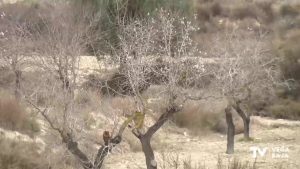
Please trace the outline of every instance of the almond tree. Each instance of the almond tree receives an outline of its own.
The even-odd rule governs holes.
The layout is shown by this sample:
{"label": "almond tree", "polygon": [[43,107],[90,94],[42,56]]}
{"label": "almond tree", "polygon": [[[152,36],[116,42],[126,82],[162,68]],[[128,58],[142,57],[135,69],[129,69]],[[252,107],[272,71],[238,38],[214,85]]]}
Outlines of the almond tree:
{"label": "almond tree", "polygon": [[232,110],[235,110],[242,119],[244,123],[244,136],[248,141],[250,138],[250,128],[251,110],[245,111],[245,107],[249,106],[249,100],[262,95],[274,96],[274,88],[278,83],[278,68],[277,64],[278,60],[272,53],[266,41],[267,36],[262,33],[246,32],[247,38],[243,38],[242,36],[238,36],[240,32],[234,30],[234,32],[216,35],[218,38],[213,42],[216,46],[213,46],[214,51],[213,55],[219,59],[219,70],[215,74],[215,79],[212,84],[213,84],[214,88],[218,89],[223,96],[226,97],[229,103],[227,108],[225,110],[228,127],[227,138],[227,153],[231,155],[234,151],[234,126],[232,118]]}
{"label": "almond tree", "polygon": [[[136,112],[133,112],[127,123],[133,122],[134,124],[130,125],[134,136],[138,138],[142,146],[146,161],[146,165],[148,169],[157,169],[157,164],[152,146],[151,145],[151,140],[154,134],[176,113],[180,111],[187,97],[183,97],[181,79],[187,67],[185,60],[194,57],[193,41],[191,38],[191,34],[195,29],[190,22],[182,18],[178,21],[179,16],[164,11],[160,11],[156,17],[147,18],[143,20],[135,20],[127,24],[119,25],[120,29],[119,35],[120,45],[120,49],[116,50],[116,58],[126,58],[125,63],[122,59],[123,64],[120,73],[124,75],[128,80],[127,85],[129,87],[136,102]],[[163,94],[166,98],[166,108],[159,116],[152,125],[148,126],[142,125],[145,118],[149,116],[147,109],[147,103],[143,97],[140,89],[158,83],[163,86]],[[199,76],[204,73],[199,71]]]}
{"label": "almond tree", "polygon": [[26,58],[28,58],[29,52],[32,48],[32,44],[31,35],[30,29],[31,23],[23,21],[21,16],[21,18],[12,12],[6,13],[6,11],[0,11],[0,55],[2,62],[3,66],[8,66],[15,76],[15,84],[14,91],[16,99],[20,100],[21,96],[22,76],[22,72],[28,65]]}
{"label": "almond tree", "polygon": [[[98,169],[102,168],[104,160],[113,147],[120,143],[122,139],[122,134],[127,125],[116,126],[119,130],[109,140],[109,144],[101,145],[97,153],[93,158],[88,156],[88,152],[84,152],[80,147],[79,134],[84,132],[82,121],[79,117],[79,105],[75,102],[76,96],[76,92],[79,88],[79,82],[78,78],[80,74],[79,69],[80,56],[85,54],[87,45],[99,35],[93,33],[93,25],[97,20],[83,9],[76,11],[73,6],[67,3],[53,3],[53,12],[49,18],[41,18],[44,22],[44,27],[36,29],[36,33],[33,37],[35,46],[31,59],[33,67],[40,72],[40,79],[33,94],[26,96],[26,101],[44,117],[50,128],[58,133],[58,138],[60,138],[65,145],[67,149],[79,162],[84,169]],[[45,100],[43,105],[39,105],[35,96],[44,96]]]}

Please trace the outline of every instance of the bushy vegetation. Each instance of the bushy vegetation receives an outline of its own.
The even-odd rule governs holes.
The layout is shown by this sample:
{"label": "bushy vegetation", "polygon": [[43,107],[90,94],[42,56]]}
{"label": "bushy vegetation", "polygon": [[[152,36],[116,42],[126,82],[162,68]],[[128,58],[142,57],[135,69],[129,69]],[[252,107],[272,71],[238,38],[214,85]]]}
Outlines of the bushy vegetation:
{"label": "bushy vegetation", "polygon": [[0,70],[0,86],[3,88],[8,89],[14,82],[14,76],[12,72],[10,72],[8,67],[1,67]]}
{"label": "bushy vegetation", "polygon": [[197,14],[198,19],[202,22],[208,21],[212,21],[215,17],[224,18],[229,18],[235,20],[242,20],[252,18],[252,19],[256,19],[263,23],[269,23],[273,21],[274,17],[274,12],[272,9],[272,4],[270,1],[252,2],[243,2],[239,1],[233,5],[226,5],[220,1],[216,0],[212,0],[214,1],[198,2],[195,6],[195,10]]}
{"label": "bushy vegetation", "polygon": [[111,1],[103,0],[93,0],[89,1],[81,0],[76,0],[78,6],[83,6],[94,15],[99,16],[99,22],[95,24],[94,29],[101,33],[102,38],[94,42],[89,45],[89,52],[94,55],[97,55],[105,53],[109,54],[113,53],[111,46],[115,47],[114,48],[119,46],[118,36],[117,33],[119,30],[118,24],[129,21],[138,18],[143,18],[155,15],[161,8],[167,10],[180,12],[183,15],[193,15],[193,0],[163,0],[165,1],[157,0],[109,0]]}
{"label": "bushy vegetation", "polygon": [[109,1],[101,0],[93,0],[89,2],[86,2],[82,0],[78,0],[78,3],[92,3],[95,8],[96,12],[101,12],[105,15],[108,15],[109,19],[112,21],[114,20],[110,17],[131,17],[129,18],[136,17],[144,17],[148,15],[153,15],[158,8],[163,8],[167,10],[169,10],[181,12],[184,14],[192,14],[193,1],[189,0],[185,1],[179,0],[167,0],[163,1],[159,0],[113,0]]}
{"label": "bushy vegetation", "polygon": [[300,14],[300,5],[298,4],[294,5],[286,4],[282,6],[281,5],[280,12],[282,16],[298,16],[296,15]]}
{"label": "bushy vegetation", "polygon": [[205,131],[213,130],[213,129],[220,121],[222,117],[221,113],[210,112],[202,109],[204,108],[200,106],[192,103],[191,104],[187,104],[185,108],[180,112],[176,114],[175,113],[174,119],[175,123],[180,127],[184,127],[189,129],[196,134],[199,134]]}
{"label": "bushy vegetation", "polygon": [[296,101],[288,99],[283,99],[270,106],[268,109],[271,113],[271,116],[275,118],[285,119],[296,120],[300,120],[300,105],[299,101]]}
{"label": "bushy vegetation", "polygon": [[[215,103],[208,103],[204,105],[204,103],[194,102],[188,102],[182,110],[176,114],[174,116],[173,120],[177,126],[188,129],[191,133],[195,135],[199,135],[206,134],[212,132],[216,132],[222,134],[226,134],[227,132],[227,125],[225,120],[222,106],[218,107],[220,108],[215,108],[222,104],[217,102]],[[239,134],[244,132],[244,127],[242,123],[242,120],[238,116],[234,114],[233,118],[235,125],[235,134]],[[214,105],[219,105],[213,108],[210,108],[214,106]]]}
{"label": "bushy vegetation", "polygon": [[291,36],[286,38],[288,39],[281,41],[282,45],[279,46],[279,52],[278,50],[279,55],[283,60],[282,64],[281,62],[281,67],[283,74],[284,78],[288,80],[288,79],[296,81],[300,81],[300,50],[298,45],[296,45],[300,43],[300,32],[299,30],[295,30],[289,35]]}
{"label": "bushy vegetation", "polygon": [[40,127],[36,120],[28,114],[23,106],[16,100],[15,99],[8,96],[0,95],[3,97],[1,98],[0,99],[0,127],[11,130],[16,131],[18,131],[31,135],[40,131]]}
{"label": "bushy vegetation", "polygon": [[278,18],[276,26],[274,28],[276,36],[274,42],[275,48],[275,52],[280,60],[280,67],[282,75],[282,78],[284,82],[281,86],[277,88],[277,92],[278,98],[273,105],[268,106],[267,110],[269,111],[271,116],[275,118],[279,118],[295,120],[299,120],[299,114],[300,106],[299,102],[300,96],[300,49],[298,44],[300,43],[300,25],[298,19],[300,15],[299,9],[299,4],[285,4],[280,7],[280,18]]}

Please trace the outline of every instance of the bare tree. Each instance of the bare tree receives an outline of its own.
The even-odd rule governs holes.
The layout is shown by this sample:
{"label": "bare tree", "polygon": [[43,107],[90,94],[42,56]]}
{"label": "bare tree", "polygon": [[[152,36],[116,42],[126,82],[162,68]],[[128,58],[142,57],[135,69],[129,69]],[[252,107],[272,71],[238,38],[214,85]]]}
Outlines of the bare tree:
{"label": "bare tree", "polygon": [[75,138],[71,130],[57,126],[47,113],[48,109],[41,109],[29,100],[26,101],[31,104],[38,112],[40,112],[45,119],[49,124],[52,129],[58,132],[61,138],[63,143],[67,145],[66,146],[70,153],[72,153],[79,161],[79,162],[84,169],[98,169],[102,168],[103,164],[105,158],[112,149],[114,147],[121,142],[123,132],[127,126],[124,122],[119,129],[119,130],[115,136],[111,137],[108,144],[103,145],[99,148],[95,158],[93,162],[88,156],[79,148],[78,143]]}
{"label": "bare tree", "polygon": [[[132,128],[132,132],[139,140],[142,146],[146,161],[146,165],[148,169],[157,169],[157,164],[152,146],[151,145],[151,140],[154,134],[176,113],[182,109],[182,105],[187,98],[181,97],[182,93],[180,83],[186,65],[184,61],[194,56],[193,40],[191,38],[191,34],[195,29],[190,22],[183,18],[176,20],[180,17],[164,11],[160,11],[156,18],[147,18],[144,20],[135,20],[130,23],[118,26],[120,27],[119,39],[120,41],[120,49],[115,50],[117,58],[126,58],[126,62],[122,61],[122,73],[128,80],[128,84],[135,100],[137,109],[128,119],[125,123],[129,123],[133,122]],[[164,88],[162,92],[166,98],[166,108],[159,116],[151,126],[144,126],[145,117],[149,116],[146,112],[147,103],[139,89],[144,86],[149,86],[157,83],[162,84]],[[157,67],[157,63],[165,65]]]}
{"label": "bare tree", "polygon": [[28,63],[26,58],[28,58],[29,53],[32,49],[31,31],[29,31],[31,24],[30,22],[26,22],[13,13],[7,13],[1,10],[0,25],[0,54],[3,66],[8,66],[15,76],[15,84],[14,91],[16,99],[20,100],[21,96],[22,76],[23,69],[27,67]]}
{"label": "bare tree", "polygon": [[117,55],[120,59],[122,69],[121,67],[120,72],[128,79],[127,84],[132,92],[134,96],[136,103],[137,111],[131,115],[133,117],[126,122],[130,123],[134,120],[135,125],[131,132],[141,141],[142,149],[145,155],[147,168],[150,169],[157,168],[157,164],[155,160],[154,153],[150,143],[150,141],[153,135],[165,122],[167,118],[155,124],[151,127],[144,133],[140,130],[144,127],[143,126],[145,115],[145,104],[140,92],[139,88],[144,85],[148,85],[146,76],[146,72],[150,70],[149,62],[146,61],[147,57],[153,52],[154,46],[153,35],[155,30],[149,26],[147,21],[136,21],[130,24],[125,25],[121,28],[120,37],[119,35],[120,40],[121,50],[119,50]]}
{"label": "bare tree", "polygon": [[[80,149],[78,134],[84,132],[83,126],[79,118],[78,106],[75,101],[77,92],[79,87],[79,81],[78,77],[80,74],[79,70],[80,56],[86,52],[86,47],[93,39],[98,38],[99,34],[92,34],[93,30],[92,28],[95,21],[84,9],[76,11],[73,6],[67,3],[53,3],[53,14],[47,18],[41,18],[44,22],[44,27],[36,29],[35,35],[33,36],[35,47],[31,58],[32,66],[40,72],[41,80],[32,94],[27,96],[26,101],[38,111],[49,125],[49,128],[57,132],[59,137],[65,145],[68,151],[78,159],[81,166],[85,169],[98,169],[102,168],[104,160],[113,147],[120,143],[122,139],[122,133],[127,126],[124,124],[118,127],[119,129],[117,133],[109,138],[109,144],[102,145],[93,159]],[[47,97],[44,105],[40,106],[35,99],[37,95],[43,95]]]}
{"label": "bare tree", "polygon": [[215,80],[213,83],[214,88],[218,89],[222,95],[226,97],[229,103],[225,111],[228,127],[227,138],[228,136],[227,153],[233,153],[234,139],[234,127],[232,120],[231,110],[235,110],[242,119],[244,123],[244,135],[245,139],[250,139],[250,118],[252,113],[251,113],[249,108],[246,112],[245,110],[249,105],[249,100],[263,94],[274,95],[274,88],[277,84],[279,78],[277,63],[278,59],[273,56],[269,47],[265,40],[266,36],[262,33],[256,34],[252,32],[248,32],[248,39],[242,39],[238,35],[237,37],[238,31],[233,31],[233,32],[221,35],[218,35],[218,37],[214,42],[216,50],[214,56],[219,59],[219,71],[215,71]]}

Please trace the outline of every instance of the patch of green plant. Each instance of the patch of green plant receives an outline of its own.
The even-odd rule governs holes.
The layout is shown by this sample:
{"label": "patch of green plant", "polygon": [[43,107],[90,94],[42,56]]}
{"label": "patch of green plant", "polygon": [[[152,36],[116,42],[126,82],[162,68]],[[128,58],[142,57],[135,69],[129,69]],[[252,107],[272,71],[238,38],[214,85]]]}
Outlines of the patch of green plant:
{"label": "patch of green plant", "polygon": [[130,21],[134,19],[144,19],[148,17],[154,17],[157,13],[159,9],[163,9],[167,10],[171,12],[179,13],[184,16],[193,16],[193,0],[108,0],[93,0],[89,1],[81,0],[77,0],[76,3],[78,3],[82,6],[83,5],[88,6],[88,11],[92,11],[93,15],[100,17],[99,23],[95,27],[95,29],[99,29],[101,33],[101,39],[93,43],[89,48],[91,54],[97,55],[105,53],[112,54],[112,48],[118,48],[118,44],[119,42],[117,33],[119,23],[125,23]]}
{"label": "patch of green plant", "polygon": [[282,6],[281,5],[280,12],[282,16],[288,16],[286,15],[293,16],[298,16],[296,15],[300,14],[300,5],[294,5],[286,4]]}
{"label": "patch of green plant", "polygon": [[243,137],[237,140],[240,142],[252,142],[256,141],[256,139],[252,137],[247,138]]}

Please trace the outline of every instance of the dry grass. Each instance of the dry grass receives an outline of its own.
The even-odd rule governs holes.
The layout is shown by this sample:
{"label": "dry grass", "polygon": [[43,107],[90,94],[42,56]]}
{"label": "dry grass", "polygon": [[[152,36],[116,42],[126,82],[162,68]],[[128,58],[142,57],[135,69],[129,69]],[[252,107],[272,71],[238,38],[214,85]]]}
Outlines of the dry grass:
{"label": "dry grass", "polygon": [[[135,152],[142,152],[142,147],[140,141],[129,131],[125,131],[123,135],[124,139],[124,142],[129,145],[129,147],[130,151]],[[160,150],[165,149],[167,145],[166,144],[160,137],[158,133],[151,139],[151,145],[154,151],[156,151]]]}
{"label": "dry grass", "polygon": [[0,102],[0,117],[1,121],[0,123],[2,127],[14,130],[20,129],[26,116],[25,111],[19,104],[15,99],[1,99]]}
{"label": "dry grass", "polygon": [[184,127],[189,129],[195,134],[199,134],[205,132],[203,131],[208,131],[213,129],[221,121],[222,115],[221,113],[212,112],[207,110],[205,110],[204,106],[199,103],[195,102],[190,102],[188,103],[187,103],[182,111],[176,114],[175,113],[174,119],[175,123],[180,127]]}
{"label": "dry grass", "polygon": [[116,98],[109,99],[111,107],[120,112],[122,113],[120,114],[126,115],[124,116],[130,115],[134,112],[136,111],[135,103],[133,99],[129,97],[114,97]]}
{"label": "dry grass", "polygon": [[142,150],[141,144],[139,140],[131,133],[129,132],[131,131],[126,131],[126,133],[125,131],[123,135],[124,139],[124,140],[129,146],[130,151],[135,152],[141,152]]}
{"label": "dry grass", "polygon": [[203,161],[201,162],[196,162],[191,159],[191,157],[182,157],[177,153],[168,153],[162,152],[161,155],[161,162],[160,164],[162,169],[212,169],[258,169],[256,162],[242,161],[237,158],[227,159],[225,159],[219,156],[215,165],[213,166],[208,167]]}
{"label": "dry grass", "polygon": [[47,169],[47,167],[45,159],[41,158],[40,154],[38,154],[36,145],[33,143],[29,143],[13,141],[11,140],[5,139],[0,136],[0,150],[1,148],[0,155],[0,168],[3,169]]}
{"label": "dry grass", "polygon": [[[227,125],[225,119],[224,113],[224,109],[222,108],[214,108],[217,107],[222,107],[223,103],[214,102],[208,103],[192,102],[188,102],[182,111],[174,115],[174,120],[176,124],[180,127],[183,127],[189,129],[192,133],[193,134],[199,135],[212,131],[224,134],[228,133],[227,132]],[[233,115],[235,126],[235,134],[239,134],[243,132],[244,129],[242,120],[241,119],[235,112]]]}
{"label": "dry grass", "polygon": [[99,102],[101,99],[100,94],[98,92],[90,90],[78,90],[75,95],[75,101],[76,105],[80,107],[88,110],[89,111],[94,111],[99,108],[100,105]]}
{"label": "dry grass", "polygon": [[190,108],[186,108],[181,112],[175,115],[174,119],[175,119],[176,124],[180,127],[184,127],[189,129],[195,133],[197,134],[197,132],[203,132],[203,130],[207,130],[212,129],[215,124],[217,123],[215,120],[216,116],[208,112],[204,112],[200,110],[196,107],[188,107]]}

